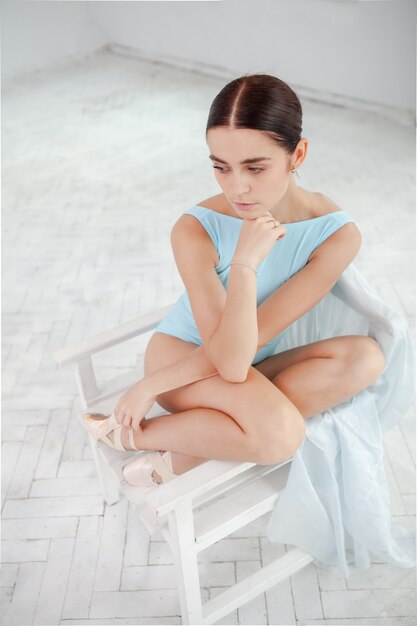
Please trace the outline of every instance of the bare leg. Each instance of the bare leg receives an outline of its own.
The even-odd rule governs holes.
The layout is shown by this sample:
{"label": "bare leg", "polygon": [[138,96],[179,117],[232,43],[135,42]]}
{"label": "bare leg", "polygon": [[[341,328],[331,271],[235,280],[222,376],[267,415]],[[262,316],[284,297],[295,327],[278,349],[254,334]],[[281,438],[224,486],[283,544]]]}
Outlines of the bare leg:
{"label": "bare leg", "polygon": [[[305,427],[302,417],[285,395],[262,374],[254,368],[250,368],[247,378],[243,383],[233,383],[226,381],[219,375],[171,391],[163,398],[158,395],[158,401],[171,413],[140,421],[140,430],[130,431],[137,448],[144,450],[164,450],[194,457],[188,468],[197,464],[203,459],[232,460],[268,464],[288,459],[300,445],[304,437]],[[126,443],[127,428],[122,430],[122,443]],[[173,471],[182,472],[177,466]]]}
{"label": "bare leg", "polygon": [[361,379],[351,374],[347,375],[347,369],[343,364],[340,359],[328,357],[315,357],[297,363],[286,368],[273,377],[272,381],[291,401],[297,408],[305,419],[314,416],[352,396],[370,384],[364,377]]}
{"label": "bare leg", "polygon": [[[272,380],[285,394],[297,408],[305,419],[309,418],[326,409],[337,404],[359,390],[350,384],[346,376],[340,377],[341,369],[335,359],[329,358],[313,358],[284,369]],[[173,469],[174,473],[180,474],[200,464],[207,460],[173,451],[172,455]],[[159,475],[154,476],[157,480]]]}
{"label": "bare leg", "polygon": [[[249,449],[250,445],[242,430],[231,417],[214,409],[198,408],[157,417],[149,420],[142,420],[141,430],[135,433],[135,441],[141,449],[167,449],[172,451],[173,469],[176,474],[180,474],[198,465],[209,458],[233,460],[250,460]],[[367,366],[363,359],[358,368],[353,362],[341,357],[321,356],[298,361],[287,367],[281,368],[275,376],[271,376],[271,380],[285,395],[297,409],[305,420],[339,403],[365,388],[375,380],[379,374]],[[198,456],[189,455],[191,449]],[[155,472],[153,477],[158,478]]]}
{"label": "bare leg", "polygon": [[[303,417],[307,419],[347,399],[373,382],[372,378],[366,378],[366,369],[363,376],[356,376],[351,367],[347,376],[347,368],[340,359],[329,357],[316,357],[297,363],[282,370],[272,378],[272,382],[278,387],[297,408]],[[173,472],[180,474],[202,463],[204,459],[177,452],[172,452]],[[154,474],[155,479],[160,477]]]}
{"label": "bare leg", "polygon": [[[247,460],[254,455],[254,444],[249,434],[245,432],[233,418],[218,410],[209,408],[195,408],[166,415],[166,414],[149,419],[144,418],[140,424],[140,429],[134,432],[134,440],[137,447],[143,450],[169,450],[188,455],[189,451],[193,450],[204,459],[235,460]],[[122,428],[122,443],[129,449],[128,434],[128,428]],[[113,438],[112,432],[108,437]]]}
{"label": "bare leg", "polygon": [[[197,408],[168,415],[163,415],[149,419],[144,418],[141,422],[139,431],[134,431],[134,440],[137,447],[144,450],[175,450],[172,454],[172,466],[175,474],[181,474],[209,459],[249,461],[257,462],[254,445],[251,437],[231,417],[220,411],[208,408]],[[128,428],[122,428],[122,444],[129,449],[128,434]],[[285,442],[283,441],[283,448],[282,459],[288,458],[285,449]],[[192,456],[187,453],[191,449],[202,457]],[[160,483],[160,476],[153,471],[153,477]],[[112,433],[108,436],[113,439]]]}

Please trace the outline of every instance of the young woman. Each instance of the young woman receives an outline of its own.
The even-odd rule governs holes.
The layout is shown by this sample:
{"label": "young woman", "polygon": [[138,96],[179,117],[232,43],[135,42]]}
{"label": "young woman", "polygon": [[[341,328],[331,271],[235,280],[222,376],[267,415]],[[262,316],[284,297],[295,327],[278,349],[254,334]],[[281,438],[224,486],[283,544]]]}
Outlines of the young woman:
{"label": "young woman", "polygon": [[[293,175],[306,159],[308,142],[302,135],[302,108],[296,93],[279,78],[263,74],[248,74],[227,83],[211,104],[206,130],[209,157],[222,193],[199,202],[181,215],[172,228],[171,241],[176,263],[186,290],[157,327],[147,346],[145,357],[145,377],[121,396],[111,417],[95,414],[85,415],[85,427],[114,448],[153,451],[124,466],[125,478],[132,484],[150,485],[166,481],[209,459],[247,461],[271,465],[291,457],[304,440],[305,420],[365,389],[379,377],[385,366],[383,351],[372,337],[360,335],[337,336],[279,352],[279,342],[288,326],[312,308],[326,295],[360,250],[361,238],[359,229],[347,213],[322,194],[298,187]],[[143,418],[155,401],[170,413],[150,419]]]}

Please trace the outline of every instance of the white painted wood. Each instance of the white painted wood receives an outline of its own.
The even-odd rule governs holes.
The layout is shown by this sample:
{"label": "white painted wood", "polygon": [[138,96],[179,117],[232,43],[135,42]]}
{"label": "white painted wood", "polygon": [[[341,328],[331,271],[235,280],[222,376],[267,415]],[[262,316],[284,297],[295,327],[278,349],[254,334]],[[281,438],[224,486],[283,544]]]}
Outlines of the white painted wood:
{"label": "white painted wood", "polygon": [[83,407],[87,409],[90,399],[98,396],[99,392],[92,362],[91,356],[87,356],[75,362],[75,369],[77,385]]}
{"label": "white painted wood", "polygon": [[267,512],[272,510],[278,498],[286,483],[290,467],[288,463],[287,465],[263,476],[259,476],[253,481],[230,494],[225,495],[207,507],[203,507],[195,516],[195,548],[196,553],[229,535],[236,530],[256,519]]}
{"label": "white painted wood", "polygon": [[287,578],[300,569],[312,562],[313,557],[298,548],[294,548],[282,556],[252,575],[231,587],[217,597],[203,605],[203,617],[202,624],[212,624],[220,619],[236,608],[248,602],[261,593],[281,581]]}
{"label": "white painted wood", "polygon": [[98,476],[102,490],[104,500],[109,505],[114,504],[120,500],[119,487],[119,483],[110,467],[103,456],[98,449],[96,440],[89,433],[89,438]]}
{"label": "white painted wood", "polygon": [[194,548],[194,539],[195,533],[194,529],[193,508],[191,498],[188,502],[184,502],[173,510],[169,515],[168,523],[169,533],[172,539],[170,543],[176,568],[177,577],[179,582],[178,587],[181,610],[182,624],[202,624],[202,603],[200,590],[199,577],[196,554]]}
{"label": "white painted wood", "polygon": [[143,363],[141,366],[128,372],[108,380],[106,380],[105,387],[98,385],[93,396],[93,394],[86,399],[85,405],[87,409],[95,408],[104,403],[108,404],[108,400],[116,400],[122,393],[133,385],[144,376],[144,372]]}
{"label": "white painted wood", "polygon": [[[231,481],[254,466],[256,464],[249,462],[239,462],[210,460],[198,466],[176,478],[172,485],[168,483],[160,485],[158,488],[153,488],[146,493],[146,497],[150,505],[162,516],[179,504],[190,497],[193,499],[212,494],[215,488],[221,488],[227,481]],[[287,460],[272,467],[278,467],[289,462]],[[248,474],[246,478],[250,479],[251,474]],[[245,481],[246,477],[241,477]]]}
{"label": "white painted wood", "polygon": [[167,315],[173,304],[169,304],[159,309],[143,315],[91,337],[88,337],[73,345],[67,346],[54,352],[54,357],[58,365],[62,366],[70,363],[79,361],[83,358],[109,348],[143,333],[150,331]]}

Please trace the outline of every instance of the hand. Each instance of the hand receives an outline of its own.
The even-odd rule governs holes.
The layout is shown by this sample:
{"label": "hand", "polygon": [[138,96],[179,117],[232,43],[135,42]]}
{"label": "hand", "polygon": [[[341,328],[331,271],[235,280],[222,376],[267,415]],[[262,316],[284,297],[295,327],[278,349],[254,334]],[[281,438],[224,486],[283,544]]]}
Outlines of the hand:
{"label": "hand", "polygon": [[120,397],[114,411],[118,423],[122,424],[126,427],[131,427],[135,430],[139,430],[140,423],[147,413],[152,407],[155,401],[155,395],[150,389],[146,377],[139,381]]}
{"label": "hand", "polygon": [[253,219],[243,220],[238,242],[234,254],[233,260],[240,261],[251,264],[255,269],[259,264],[268,254],[277,240],[283,237],[286,233],[286,228],[275,219],[277,226],[274,227],[273,222],[274,218],[270,212],[266,213]]}

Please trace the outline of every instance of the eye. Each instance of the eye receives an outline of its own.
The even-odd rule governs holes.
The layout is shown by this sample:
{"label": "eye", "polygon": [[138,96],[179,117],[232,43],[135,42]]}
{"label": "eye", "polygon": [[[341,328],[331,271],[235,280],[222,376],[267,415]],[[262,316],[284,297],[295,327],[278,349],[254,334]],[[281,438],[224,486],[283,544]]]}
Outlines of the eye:
{"label": "eye", "polygon": [[[249,170],[255,174],[262,172],[266,168],[253,167],[255,168],[248,168]],[[213,166],[213,169],[218,169],[220,173],[225,173],[226,170],[225,169],[218,166]]]}

